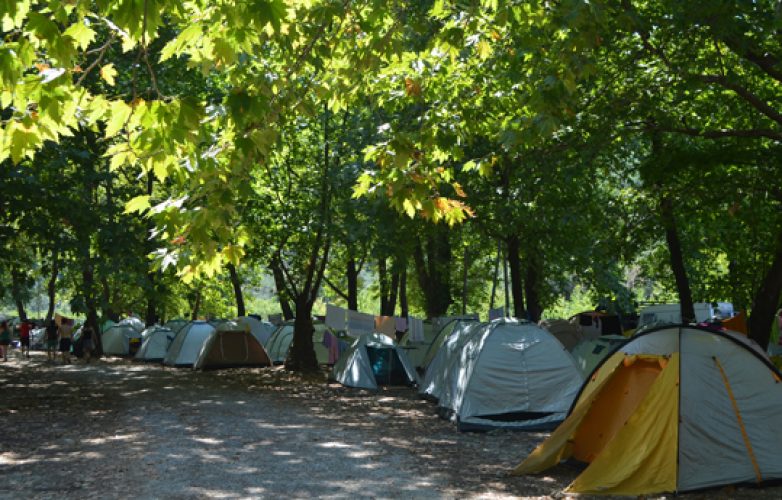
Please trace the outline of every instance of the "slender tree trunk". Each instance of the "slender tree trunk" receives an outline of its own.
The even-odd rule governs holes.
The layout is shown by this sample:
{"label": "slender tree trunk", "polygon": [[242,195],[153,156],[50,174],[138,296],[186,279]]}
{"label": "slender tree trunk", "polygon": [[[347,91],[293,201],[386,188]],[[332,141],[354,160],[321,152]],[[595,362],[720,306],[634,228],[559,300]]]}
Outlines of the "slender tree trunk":
{"label": "slender tree trunk", "polygon": [[467,311],[468,289],[468,279],[469,257],[469,250],[465,245],[463,252],[462,294],[462,315],[466,315]]}
{"label": "slender tree trunk", "polygon": [[120,314],[113,309],[111,297],[111,290],[106,276],[102,276],[101,279],[102,288],[101,293],[101,301],[102,303],[101,308],[105,317],[106,317],[112,321],[116,322],[120,321]]}
{"label": "slender tree trunk", "polygon": [[237,316],[241,317],[245,316],[245,306],[241,284],[238,273],[236,267],[232,263],[228,263],[226,267],[228,268],[230,276],[230,280],[232,284],[234,292],[236,302],[237,310]]}
{"label": "slender tree trunk", "polygon": [[24,280],[25,276],[17,269],[15,268],[11,270],[11,280],[12,278],[11,294],[16,307],[18,316],[20,320],[25,321],[27,320],[27,316],[22,295],[23,297],[22,289],[24,286]]}
{"label": "slender tree trunk", "polygon": [[490,304],[489,309],[495,309],[495,303],[496,291],[499,279],[498,272],[499,274],[499,267],[501,256],[501,242],[498,241],[497,254],[496,253],[495,265],[492,280],[492,287],[491,291]]}
{"label": "slender tree trunk", "polygon": [[191,320],[196,321],[199,315],[202,297],[200,290],[196,290],[195,295],[195,299],[192,307],[191,316]]}
{"label": "slender tree trunk", "polygon": [[780,305],[780,295],[782,295],[782,231],[777,238],[777,246],[772,265],[766,273],[760,286],[753,297],[751,313],[748,324],[749,336],[765,349],[768,345],[772,324],[775,319],[776,312]]}
{"label": "slender tree trunk", "polygon": [[[157,281],[158,271],[155,270],[153,263],[149,261],[146,275],[147,281],[147,298],[145,321],[147,327],[154,325],[159,321],[157,309],[157,300],[158,296],[157,289]],[[151,197],[154,193],[154,182],[155,178],[154,173],[150,171],[147,175],[147,195]],[[146,250],[148,254],[153,252],[155,244],[151,238],[146,238]],[[154,232],[155,225],[153,221],[149,219],[147,225],[147,234]]]}
{"label": "slender tree trunk", "polygon": [[[98,323],[97,304],[95,296],[95,290],[94,267],[90,254],[89,247],[82,248],[82,291],[86,308],[86,319],[85,324],[91,326],[94,332],[100,332],[100,328]],[[102,355],[102,351],[101,334],[96,336],[96,346],[94,352],[96,356]]]}
{"label": "slender tree trunk", "polygon": [[56,283],[59,272],[59,250],[56,248],[52,250],[52,263],[50,277],[47,286],[48,306],[45,323],[47,326],[53,318],[56,302]]}
{"label": "slender tree trunk", "polygon": [[674,213],[672,199],[668,196],[663,196],[660,203],[660,213],[661,221],[665,231],[666,240],[669,251],[671,267],[674,275],[680,302],[682,322],[687,323],[695,322],[694,306],[690,287],[685,265]]}
{"label": "slender tree trunk", "polygon": [[390,281],[389,278],[389,272],[387,268],[387,263],[385,257],[378,260],[378,267],[380,290],[380,314],[384,316],[393,316],[396,308],[397,296],[400,278],[399,271],[395,269],[390,273]]}
{"label": "slender tree trunk", "polygon": [[393,316],[396,308],[398,294],[400,283],[400,273],[398,269],[395,269],[392,273],[391,279],[390,294],[388,298],[388,312],[384,315]]}
{"label": "slender tree trunk", "polygon": [[503,271],[504,277],[503,281],[504,287],[504,316],[508,317],[511,316],[510,305],[509,279],[508,266],[508,259],[506,254],[503,259]]}
{"label": "slender tree trunk", "polygon": [[273,260],[269,266],[272,272],[275,284],[275,288],[283,317],[286,321],[294,318],[294,312],[291,305],[285,285],[285,277],[280,264]]}
{"label": "slender tree trunk", "polygon": [[526,319],[525,305],[523,293],[523,288],[520,252],[520,242],[518,236],[512,235],[507,238],[508,263],[510,270],[511,291],[513,302],[513,316],[519,319]]}
{"label": "slender tree trunk", "polygon": [[358,311],[358,274],[359,274],[354,255],[350,255],[347,262],[347,305],[349,310]]}
{"label": "slender tree trunk", "polygon": [[542,308],[540,303],[539,288],[539,276],[540,256],[532,254],[526,260],[526,273],[524,283],[525,293],[526,297],[527,319],[535,323],[539,322],[542,314]]}
{"label": "slender tree trunk", "polygon": [[400,275],[399,296],[400,308],[400,312],[401,316],[405,318],[409,316],[409,311],[407,295],[407,268],[406,264],[401,268]]}
{"label": "slender tree trunk", "polygon": [[317,359],[314,351],[313,338],[314,328],[312,320],[312,311],[313,303],[311,303],[305,298],[299,297],[296,302],[296,311],[294,327],[294,336],[290,351],[285,363],[286,369],[294,371],[310,372],[317,371],[318,367]]}

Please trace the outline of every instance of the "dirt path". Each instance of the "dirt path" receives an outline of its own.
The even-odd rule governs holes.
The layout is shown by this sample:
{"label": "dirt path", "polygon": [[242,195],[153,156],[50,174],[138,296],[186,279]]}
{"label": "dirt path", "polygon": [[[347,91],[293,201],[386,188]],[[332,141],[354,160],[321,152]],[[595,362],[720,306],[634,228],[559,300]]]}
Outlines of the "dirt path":
{"label": "dirt path", "polygon": [[[32,361],[14,360],[0,365],[0,416],[5,432],[0,439],[0,498],[157,498],[340,497],[455,498],[472,497],[561,496],[560,492],[578,472],[564,465],[548,476],[513,478],[506,473],[546,435],[514,432],[457,433],[453,425],[434,416],[433,405],[418,399],[410,389],[388,389],[375,394],[345,388],[319,380],[303,381],[277,369],[245,369],[203,373],[111,360],[88,365],[49,365],[36,353]],[[730,491],[729,496],[781,496],[782,489]]]}

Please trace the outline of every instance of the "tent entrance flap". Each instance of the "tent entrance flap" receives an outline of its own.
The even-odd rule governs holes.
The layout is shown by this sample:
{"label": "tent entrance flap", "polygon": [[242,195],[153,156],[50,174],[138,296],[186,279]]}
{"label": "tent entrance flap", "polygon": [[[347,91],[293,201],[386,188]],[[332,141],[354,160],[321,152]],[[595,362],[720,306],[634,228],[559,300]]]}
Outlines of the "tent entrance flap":
{"label": "tent entrance flap", "polygon": [[576,431],[573,446],[573,457],[580,461],[590,463],[614,437],[624,425],[647,394],[662,370],[662,358],[630,356],[625,358],[602,389]]}
{"label": "tent entrance flap", "polygon": [[410,381],[400,360],[395,350],[387,347],[375,347],[367,345],[366,349],[371,367],[378,385],[407,385]]}

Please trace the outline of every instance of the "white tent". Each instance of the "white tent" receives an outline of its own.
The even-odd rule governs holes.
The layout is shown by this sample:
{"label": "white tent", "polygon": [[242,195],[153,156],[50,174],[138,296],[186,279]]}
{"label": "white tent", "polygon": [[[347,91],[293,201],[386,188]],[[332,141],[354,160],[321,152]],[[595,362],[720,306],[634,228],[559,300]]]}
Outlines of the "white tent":
{"label": "white tent", "polygon": [[429,345],[426,348],[420,359],[420,364],[416,367],[426,370],[436,356],[440,349],[453,334],[462,330],[468,325],[478,322],[478,319],[457,317],[450,320],[442,324]]}
{"label": "white tent", "polygon": [[571,352],[581,373],[585,376],[589,375],[596,366],[606,357],[613,352],[616,346],[627,342],[628,338],[616,335],[608,335],[589,340],[585,340],[578,344]]}
{"label": "white tent", "polygon": [[164,364],[170,366],[187,366],[192,367],[196,360],[206,339],[215,331],[215,327],[204,321],[192,321],[180,330],[171,344],[164,360]]}
{"label": "white tent", "polygon": [[251,316],[244,316],[236,319],[235,322],[243,328],[248,328],[251,334],[264,346],[274,332],[276,328],[272,323],[260,320]]}
{"label": "white tent", "polygon": [[121,322],[110,327],[104,331],[101,337],[101,342],[103,353],[109,355],[126,356],[132,354],[131,349],[131,342],[136,343],[140,343],[142,337],[141,332],[137,330],[129,323]]}
{"label": "white tent", "polygon": [[564,419],[583,381],[572,357],[555,337],[535,324],[508,319],[501,319],[475,327],[464,343],[457,363],[453,364],[446,375],[447,379],[438,403],[441,413],[456,420],[458,430],[478,430],[498,427],[531,430],[552,428]]}
{"label": "white tent", "polygon": [[[284,363],[287,358],[289,350],[293,340],[294,330],[294,321],[292,320],[284,323],[277,328],[268,340],[264,346],[273,364],[278,365]],[[323,336],[326,330],[326,325],[322,322],[314,321],[313,345],[317,360],[319,364],[328,364],[329,356],[328,350],[323,344]]]}
{"label": "white tent", "polygon": [[124,326],[128,326],[140,333],[145,329],[145,325],[143,321],[139,318],[132,316],[123,319],[117,324]]}
{"label": "white tent", "polygon": [[142,344],[139,350],[136,354],[135,358],[139,360],[148,361],[162,362],[170,346],[176,335],[174,331],[169,328],[162,326],[156,325],[146,329],[142,333]]}
{"label": "white tent", "polygon": [[411,362],[404,351],[397,346],[390,338],[382,334],[375,333],[360,335],[350,347],[342,354],[332,370],[332,378],[345,386],[375,390],[381,385],[412,385],[418,383],[417,375]]}

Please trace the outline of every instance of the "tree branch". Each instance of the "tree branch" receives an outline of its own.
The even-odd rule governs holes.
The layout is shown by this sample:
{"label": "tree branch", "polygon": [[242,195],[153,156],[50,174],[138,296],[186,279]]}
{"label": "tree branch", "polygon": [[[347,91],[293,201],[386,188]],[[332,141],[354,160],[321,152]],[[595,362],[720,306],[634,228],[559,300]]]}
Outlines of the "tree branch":
{"label": "tree branch", "polygon": [[738,130],[730,129],[708,130],[702,130],[695,128],[653,126],[651,129],[663,132],[678,133],[691,136],[712,139],[717,139],[730,137],[745,138],[767,138],[778,141],[782,141],[782,132],[775,131],[770,129],[758,129]]}
{"label": "tree branch", "polygon": [[348,300],[348,295],[340,289],[332,282],[324,274],[323,279],[323,280],[329,288],[330,288],[341,297],[346,300]]}

